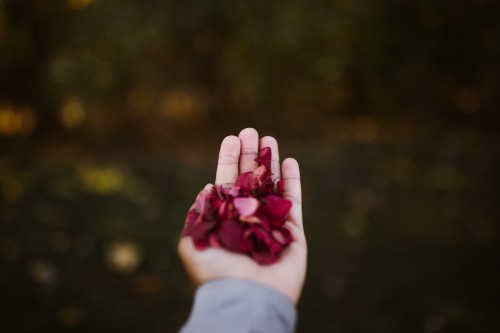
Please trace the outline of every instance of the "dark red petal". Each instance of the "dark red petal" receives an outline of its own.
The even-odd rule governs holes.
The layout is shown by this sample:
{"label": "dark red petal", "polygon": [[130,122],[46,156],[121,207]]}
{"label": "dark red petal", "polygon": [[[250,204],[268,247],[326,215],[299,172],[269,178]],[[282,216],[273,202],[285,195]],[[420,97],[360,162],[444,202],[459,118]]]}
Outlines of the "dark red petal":
{"label": "dark red petal", "polygon": [[241,216],[245,217],[249,216],[254,215],[257,210],[259,206],[259,201],[256,199],[252,197],[240,197],[234,199],[233,202],[235,208],[239,213]]}
{"label": "dark red petal", "polygon": [[252,258],[260,264],[265,265],[273,264],[279,260],[279,256],[280,255],[262,251],[255,251],[251,253]]}
{"label": "dark red petal", "polygon": [[210,204],[209,200],[209,196],[212,191],[213,190],[207,189],[203,189],[205,190],[200,191],[196,199],[195,203],[195,207],[196,211],[200,214],[205,214],[206,212],[209,208]]}
{"label": "dark red petal", "polygon": [[243,225],[239,222],[232,220],[226,220],[220,223],[217,233],[218,238],[221,244],[226,248],[233,251],[241,253],[249,253],[252,249],[252,244],[250,240],[244,236],[244,229]]}
{"label": "dark red petal", "polygon": [[248,194],[248,193],[250,190],[250,183],[249,181],[252,174],[252,172],[246,172],[239,175],[236,182],[236,186],[239,186],[242,193],[243,194]]}
{"label": "dark red petal", "polygon": [[192,235],[194,241],[196,242],[202,239],[207,237],[210,230],[214,227],[215,223],[216,222],[210,222],[202,221],[192,225],[191,232],[191,237]]}
{"label": "dark red petal", "polygon": [[288,229],[284,228],[278,228],[280,229],[275,229],[271,231],[273,237],[275,241],[276,241],[283,246],[286,246],[290,244],[293,240],[292,234],[291,233]]}
{"label": "dark red petal", "polygon": [[262,208],[263,212],[269,217],[271,221],[284,221],[286,218],[292,206],[292,201],[281,198],[275,195],[270,195],[264,198],[265,205]]}
{"label": "dark red petal", "polygon": [[207,237],[205,237],[196,241],[195,242],[193,238],[193,242],[197,250],[202,250],[206,249],[209,245],[209,243]]}
{"label": "dark red petal", "polygon": [[271,225],[273,229],[282,227],[285,223],[287,221],[284,219],[280,220],[270,220],[270,225]]}
{"label": "dark red petal", "polygon": [[261,223],[260,222],[261,226],[262,227],[266,230],[270,230],[271,228],[271,223],[267,216],[262,212],[262,207],[260,207],[260,208],[256,214],[255,216],[260,219]]}
{"label": "dark red petal", "polygon": [[285,181],[283,180],[281,180],[277,182],[277,194],[281,197],[283,196],[284,190]]}
{"label": "dark red petal", "polygon": [[217,210],[220,206],[222,202],[217,196],[210,198],[209,202],[210,204],[211,211],[217,211]]}
{"label": "dark red petal", "polygon": [[259,157],[256,158],[255,161],[265,166],[267,170],[271,171],[271,161],[272,157],[271,148],[269,147],[264,147],[262,148],[261,148],[259,153]]}
{"label": "dark red petal", "polygon": [[199,215],[196,211],[196,209],[192,208],[187,214],[185,224],[187,225],[191,225],[195,222]]}
{"label": "dark red petal", "polygon": [[208,237],[208,244],[212,247],[216,248],[220,248],[222,247],[217,237],[216,233],[210,233]]}

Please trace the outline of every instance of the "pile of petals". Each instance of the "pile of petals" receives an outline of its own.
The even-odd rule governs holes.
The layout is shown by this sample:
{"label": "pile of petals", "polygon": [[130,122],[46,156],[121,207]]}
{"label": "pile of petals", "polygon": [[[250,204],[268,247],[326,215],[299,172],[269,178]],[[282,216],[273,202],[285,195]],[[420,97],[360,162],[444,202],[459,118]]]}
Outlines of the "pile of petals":
{"label": "pile of petals", "polygon": [[269,146],[260,150],[259,157],[255,159],[260,165],[254,171],[240,174],[235,185],[231,187],[214,186],[199,193],[192,209],[188,212],[185,226],[182,235],[192,237],[195,246],[199,251],[211,246],[249,255],[260,264],[271,264],[278,260],[281,252],[293,241],[290,231],[284,227],[289,212],[292,206],[292,202],[282,198],[284,187],[284,181],[278,181],[275,187],[270,168],[272,155]]}

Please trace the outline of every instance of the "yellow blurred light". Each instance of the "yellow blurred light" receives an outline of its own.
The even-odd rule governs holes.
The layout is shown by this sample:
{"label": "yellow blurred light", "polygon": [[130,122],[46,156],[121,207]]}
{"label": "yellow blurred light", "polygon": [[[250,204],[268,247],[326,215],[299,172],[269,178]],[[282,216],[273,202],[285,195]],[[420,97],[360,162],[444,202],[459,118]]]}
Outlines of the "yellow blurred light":
{"label": "yellow blurred light", "polygon": [[201,108],[201,102],[198,96],[194,92],[185,90],[175,90],[167,93],[163,101],[163,111],[164,115],[170,118],[179,120],[191,117],[199,112]]}
{"label": "yellow blurred light", "polygon": [[78,173],[79,172],[80,179],[88,190],[103,194],[111,193],[116,192],[122,189],[124,182],[124,176],[121,170],[115,167],[111,166],[98,167],[86,165],[79,167]]}
{"label": "yellow blurred light", "polygon": [[79,10],[85,8],[93,2],[93,0],[67,0],[67,6],[71,9]]}
{"label": "yellow blurred light", "polygon": [[107,261],[113,269],[119,272],[131,272],[135,270],[142,260],[142,252],[140,248],[136,243],[130,242],[118,242],[110,245],[105,255]]}
{"label": "yellow blurred light", "polygon": [[80,100],[74,97],[70,97],[64,101],[61,107],[60,114],[60,120],[65,127],[71,129],[76,127],[80,125],[84,121],[86,113],[84,108]]}
{"label": "yellow blurred light", "polygon": [[27,135],[31,133],[35,127],[37,120],[36,116],[32,110],[28,108],[18,108],[10,106],[0,106],[0,135],[7,136],[12,136]]}

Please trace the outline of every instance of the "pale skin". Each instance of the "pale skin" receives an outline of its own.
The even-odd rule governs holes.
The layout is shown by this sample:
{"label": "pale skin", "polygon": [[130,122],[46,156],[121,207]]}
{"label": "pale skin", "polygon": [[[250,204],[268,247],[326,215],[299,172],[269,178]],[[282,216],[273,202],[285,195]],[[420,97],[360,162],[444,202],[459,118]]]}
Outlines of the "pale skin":
{"label": "pale skin", "polygon": [[[199,252],[194,246],[191,237],[181,237],[178,246],[178,251],[181,259],[191,279],[197,286],[214,279],[225,278],[241,278],[264,284],[275,289],[283,294],[296,304],[299,300],[305,278],[307,259],[307,248],[303,225],[302,212],[300,175],[299,165],[294,158],[287,158],[280,165],[278,144],[275,138],[268,136],[260,138],[256,130],[252,128],[246,128],[240,132],[238,136],[227,136],[222,142],[220,149],[216,175],[215,184],[225,186],[234,185],[240,173],[252,171],[259,165],[254,161],[261,147],[271,147],[273,160],[271,166],[273,179],[277,178],[285,180],[283,197],[292,201],[293,205],[285,225],[292,233],[294,240],[283,252],[279,261],[271,265],[260,265],[248,256],[231,252],[218,248],[209,248]],[[207,188],[213,185],[208,183]]]}

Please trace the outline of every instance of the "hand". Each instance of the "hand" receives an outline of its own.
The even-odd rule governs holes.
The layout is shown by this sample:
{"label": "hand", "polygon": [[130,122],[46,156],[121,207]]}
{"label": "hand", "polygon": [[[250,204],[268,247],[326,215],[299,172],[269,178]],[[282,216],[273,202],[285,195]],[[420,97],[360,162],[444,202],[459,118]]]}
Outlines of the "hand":
{"label": "hand", "polygon": [[[273,159],[271,166],[273,178],[281,178],[285,181],[283,197],[292,201],[293,205],[285,225],[292,233],[294,240],[283,252],[279,261],[270,265],[260,265],[248,256],[231,252],[220,248],[208,248],[200,252],[195,248],[191,237],[181,237],[177,250],[188,273],[197,286],[211,280],[230,277],[246,279],[267,285],[279,291],[289,298],[294,304],[298,302],[305,277],[307,257],[307,249],[303,226],[302,215],[300,173],[297,161],[292,158],[285,159],[280,169],[278,146],[277,141],[272,137],[267,136],[260,139],[256,130],[248,128],[241,131],[238,137],[230,136],[226,137],[221,144],[218,162],[215,185],[234,185],[239,174],[245,172],[252,171],[259,165],[254,160],[257,156],[260,147],[271,147]],[[213,184],[208,184],[206,188],[211,188]]]}

